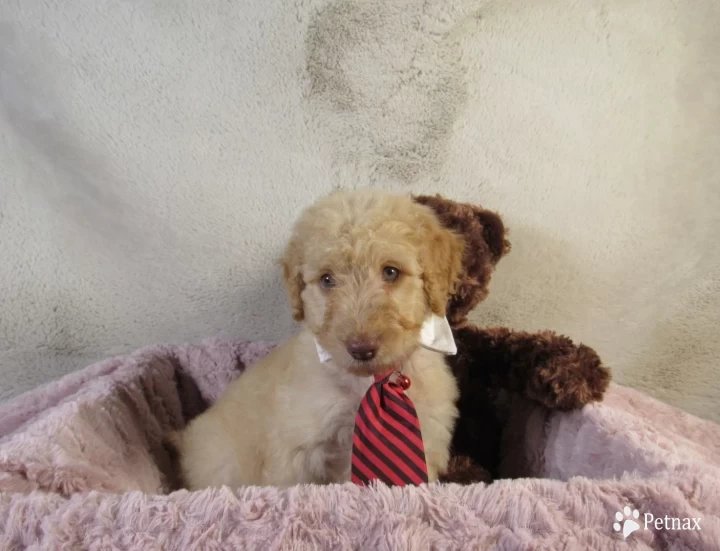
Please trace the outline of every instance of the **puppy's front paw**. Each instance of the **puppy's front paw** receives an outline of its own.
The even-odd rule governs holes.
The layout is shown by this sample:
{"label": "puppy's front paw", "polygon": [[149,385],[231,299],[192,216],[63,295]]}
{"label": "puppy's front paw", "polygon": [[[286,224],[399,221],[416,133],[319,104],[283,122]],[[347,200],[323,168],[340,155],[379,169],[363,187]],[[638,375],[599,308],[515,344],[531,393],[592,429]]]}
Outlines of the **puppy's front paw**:
{"label": "puppy's front paw", "polygon": [[610,370],[604,366],[594,350],[584,345],[576,345],[568,338],[546,333],[546,348],[540,359],[528,375],[526,383],[526,396],[541,403],[550,409],[565,410],[579,409],[586,404],[602,400],[611,378]]}

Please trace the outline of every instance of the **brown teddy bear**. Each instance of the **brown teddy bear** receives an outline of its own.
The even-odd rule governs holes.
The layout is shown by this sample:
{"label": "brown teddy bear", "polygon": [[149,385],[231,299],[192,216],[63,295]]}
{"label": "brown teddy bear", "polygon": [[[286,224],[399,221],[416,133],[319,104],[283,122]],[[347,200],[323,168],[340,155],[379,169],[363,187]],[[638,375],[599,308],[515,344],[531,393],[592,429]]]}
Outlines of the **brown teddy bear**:
{"label": "brown teddy bear", "polygon": [[569,339],[549,331],[536,333],[516,332],[504,327],[483,329],[468,323],[467,318],[470,311],[487,296],[490,278],[496,264],[511,249],[503,222],[497,214],[477,206],[450,201],[439,196],[417,196],[415,200],[434,209],[444,225],[462,235],[466,242],[462,275],[447,308],[447,317],[453,330],[459,352],[448,359],[460,388],[459,409],[460,413],[452,443],[452,461],[443,481],[461,483],[488,482],[499,476],[507,476],[502,472],[501,441],[509,412],[514,394],[550,409],[569,411],[602,399],[610,381],[610,370],[603,365],[595,351],[584,345],[576,345]]}

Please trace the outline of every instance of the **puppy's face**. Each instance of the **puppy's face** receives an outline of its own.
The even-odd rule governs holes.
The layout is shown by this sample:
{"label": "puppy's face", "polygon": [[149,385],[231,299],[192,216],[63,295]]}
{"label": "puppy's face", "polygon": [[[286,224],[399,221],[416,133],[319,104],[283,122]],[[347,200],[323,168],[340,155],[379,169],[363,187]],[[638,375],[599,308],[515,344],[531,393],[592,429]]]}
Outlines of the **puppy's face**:
{"label": "puppy's face", "polygon": [[304,322],[332,357],[335,364],[359,375],[383,373],[400,363],[415,350],[422,324],[431,313],[444,317],[448,298],[460,269],[463,246],[462,239],[443,227],[432,211],[409,198],[376,191],[334,193],[304,212],[298,221],[283,260],[286,284],[296,319]]}

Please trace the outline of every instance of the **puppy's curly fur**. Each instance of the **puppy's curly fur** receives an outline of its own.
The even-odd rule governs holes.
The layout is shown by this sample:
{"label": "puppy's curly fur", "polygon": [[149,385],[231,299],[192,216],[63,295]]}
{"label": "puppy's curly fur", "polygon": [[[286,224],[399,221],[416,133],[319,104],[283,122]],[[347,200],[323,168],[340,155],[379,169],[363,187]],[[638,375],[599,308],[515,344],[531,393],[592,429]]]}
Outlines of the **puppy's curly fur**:
{"label": "puppy's curly fur", "polygon": [[[415,404],[422,430],[430,481],[436,480],[448,467],[450,443],[457,414],[456,402],[458,395],[455,379],[441,354],[417,346],[422,323],[431,313],[444,317],[450,294],[454,291],[463,258],[464,240],[442,225],[433,211],[408,197],[372,190],[333,193],[306,210],[299,219],[282,260],[284,276],[295,320],[302,322],[301,332],[248,370],[231,385],[217,403],[174,436],[185,484],[191,489],[223,485],[233,486],[254,484],[284,486],[301,483],[345,482],[349,480],[355,412],[374,375],[399,367],[413,382],[407,393]],[[373,343],[373,357],[358,360],[352,353],[352,342]],[[316,341],[331,354],[330,362],[322,362],[318,357]]]}

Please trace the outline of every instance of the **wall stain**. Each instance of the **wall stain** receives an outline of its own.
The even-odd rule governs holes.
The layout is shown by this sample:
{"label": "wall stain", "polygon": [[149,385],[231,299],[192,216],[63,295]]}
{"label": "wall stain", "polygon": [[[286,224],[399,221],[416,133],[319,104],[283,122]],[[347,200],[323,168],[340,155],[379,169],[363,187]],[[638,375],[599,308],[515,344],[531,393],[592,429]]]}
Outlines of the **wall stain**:
{"label": "wall stain", "polygon": [[306,40],[306,71],[309,82],[307,100],[321,121],[324,134],[333,142],[337,162],[359,165],[378,177],[395,179],[408,184],[436,171],[443,162],[447,143],[456,120],[467,100],[458,34],[452,32],[463,21],[438,22],[439,3],[410,1],[389,3],[343,0],[326,6],[315,13],[309,25]]}

